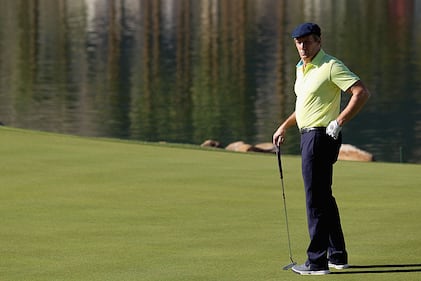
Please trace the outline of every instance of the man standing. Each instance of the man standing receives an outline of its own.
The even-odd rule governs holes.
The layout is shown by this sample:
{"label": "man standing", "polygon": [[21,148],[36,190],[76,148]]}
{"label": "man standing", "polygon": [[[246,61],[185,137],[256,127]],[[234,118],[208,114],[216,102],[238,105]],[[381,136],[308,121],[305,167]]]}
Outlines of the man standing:
{"label": "man standing", "polygon": [[[292,126],[297,125],[301,133],[302,174],[305,188],[308,228],[310,236],[310,243],[307,250],[307,261],[301,265],[296,265],[291,269],[298,274],[330,274],[329,267],[343,269],[348,267],[348,258],[337,205],[332,193],[332,187],[333,165],[337,159],[342,140],[341,128],[359,112],[369,98],[370,94],[357,75],[353,73],[339,60],[325,53],[321,46],[321,31],[319,25],[312,23],[304,23],[295,28],[292,34],[298,53],[301,59],[297,65],[295,86],[296,100],[295,110],[279,127],[273,135],[273,143],[278,146],[284,142],[286,130]],[[340,112],[340,103],[341,91],[351,94],[351,98],[345,108]]]}

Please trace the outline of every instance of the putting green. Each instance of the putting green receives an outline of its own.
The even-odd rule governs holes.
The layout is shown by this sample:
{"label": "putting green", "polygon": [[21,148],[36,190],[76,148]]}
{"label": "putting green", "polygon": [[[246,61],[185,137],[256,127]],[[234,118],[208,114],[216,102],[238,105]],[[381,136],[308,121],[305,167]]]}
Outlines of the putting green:
{"label": "putting green", "polygon": [[[190,146],[155,144],[104,139],[84,138],[1,127],[0,132],[1,174],[0,197],[0,280],[146,280],[150,281],[189,280],[297,280],[301,277],[289,271],[282,271],[281,267],[289,263],[280,184],[275,155],[245,154],[211,150],[196,149]],[[350,274],[323,276],[329,280],[421,280],[421,209],[418,204],[421,197],[421,165],[377,163],[338,162],[335,168],[334,192],[340,208],[351,264],[360,266],[342,272]],[[294,259],[303,263],[308,240],[305,219],[304,196],[300,171],[300,158],[296,156],[283,156],[284,178]]]}

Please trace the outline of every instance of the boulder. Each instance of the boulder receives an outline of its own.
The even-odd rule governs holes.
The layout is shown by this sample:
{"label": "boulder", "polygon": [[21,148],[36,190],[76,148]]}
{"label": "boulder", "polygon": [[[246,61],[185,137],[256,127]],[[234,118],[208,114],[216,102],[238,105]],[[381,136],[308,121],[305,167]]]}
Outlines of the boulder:
{"label": "boulder", "polygon": [[360,149],[352,145],[348,144],[342,144],[339,153],[338,160],[342,160],[359,161],[369,162],[374,161],[374,156],[370,153]]}
{"label": "boulder", "polygon": [[213,140],[210,139],[205,141],[199,146],[204,147],[213,147],[217,148],[221,147],[220,144],[220,142]]}
{"label": "boulder", "polygon": [[274,144],[270,142],[264,142],[266,143],[261,143],[254,145],[254,148],[258,150],[259,152],[274,153],[276,152],[276,148]]}
{"label": "boulder", "polygon": [[239,141],[232,143],[228,145],[225,149],[231,151],[242,152],[246,152],[253,151],[253,146],[249,144],[247,144],[242,141]]}
{"label": "boulder", "polygon": [[247,144],[242,141],[238,141],[230,144],[225,148],[227,150],[241,152],[255,152],[268,153],[272,153],[276,152],[276,150],[275,146],[271,143],[262,143],[254,145]]}

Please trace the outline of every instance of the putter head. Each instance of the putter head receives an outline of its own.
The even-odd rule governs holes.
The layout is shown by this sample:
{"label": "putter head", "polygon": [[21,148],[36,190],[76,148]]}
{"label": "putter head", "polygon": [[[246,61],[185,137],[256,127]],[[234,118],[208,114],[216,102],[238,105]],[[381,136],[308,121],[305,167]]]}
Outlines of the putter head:
{"label": "putter head", "polygon": [[290,269],[298,263],[295,262],[293,262],[283,267],[283,270],[289,270]]}

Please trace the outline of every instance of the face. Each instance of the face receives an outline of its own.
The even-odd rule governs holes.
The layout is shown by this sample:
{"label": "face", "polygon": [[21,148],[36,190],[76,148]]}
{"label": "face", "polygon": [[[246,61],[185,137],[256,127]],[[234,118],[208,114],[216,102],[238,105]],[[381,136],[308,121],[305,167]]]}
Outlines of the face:
{"label": "face", "polygon": [[310,62],[313,57],[318,53],[321,48],[321,40],[317,36],[313,36],[312,34],[309,35],[297,38],[294,39],[295,44],[300,57],[305,62]]}

